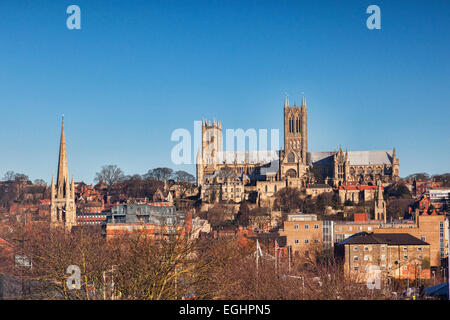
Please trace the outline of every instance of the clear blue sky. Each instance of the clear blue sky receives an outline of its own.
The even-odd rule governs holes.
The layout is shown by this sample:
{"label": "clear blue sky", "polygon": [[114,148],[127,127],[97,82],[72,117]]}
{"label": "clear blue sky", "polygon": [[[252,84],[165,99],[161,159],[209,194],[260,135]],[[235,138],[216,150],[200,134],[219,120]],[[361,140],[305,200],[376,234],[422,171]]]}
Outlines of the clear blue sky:
{"label": "clear blue sky", "polygon": [[[296,1],[276,0],[143,1],[95,0],[48,1],[1,0],[0,5],[0,105],[1,115],[0,138],[0,179],[7,170],[26,173],[32,179],[41,178],[48,182],[56,172],[61,114],[65,113],[65,119],[69,172],[78,181],[91,182],[103,164],[116,164],[128,174],[144,173],[151,168],[163,166],[195,172],[193,166],[173,166],[170,160],[170,152],[175,143],[169,140],[175,128],[193,129],[193,121],[204,117],[221,119],[223,128],[282,128],[284,92],[289,93],[291,102],[301,100],[301,92],[305,92],[308,108],[309,151],[329,151],[340,147],[351,150],[392,149],[395,145],[400,161],[400,176],[416,172],[441,173],[450,171],[450,89],[450,1]],[[366,7],[376,3],[381,9],[381,30],[366,29]],[[71,3],[81,7],[82,30],[68,30],[66,9]]]}

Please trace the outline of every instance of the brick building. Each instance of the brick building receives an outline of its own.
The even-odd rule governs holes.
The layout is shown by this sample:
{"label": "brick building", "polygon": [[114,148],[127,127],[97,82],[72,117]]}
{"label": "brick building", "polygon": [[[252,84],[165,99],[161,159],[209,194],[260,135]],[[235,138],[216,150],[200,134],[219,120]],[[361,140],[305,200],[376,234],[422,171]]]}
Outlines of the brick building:
{"label": "brick building", "polygon": [[330,221],[321,221],[317,220],[317,216],[312,214],[291,214],[283,224],[283,229],[279,229],[279,234],[286,237],[286,245],[291,247],[293,255],[302,255],[314,249],[315,247],[328,246],[332,246],[332,225]]}
{"label": "brick building", "polygon": [[427,243],[407,233],[381,233],[377,234],[373,233],[362,232],[354,235],[346,239],[335,245],[335,254],[337,258],[344,260],[344,273],[354,276],[356,280],[362,282],[367,281],[368,277],[373,275],[371,272],[375,270],[379,271],[382,279],[389,277],[400,279],[430,279],[430,245]]}
{"label": "brick building", "polygon": [[360,219],[353,221],[335,221],[333,229],[334,231],[334,243],[340,242],[358,232],[382,233],[409,234],[430,244],[430,262],[432,267],[439,267],[442,259],[448,255],[448,220],[445,215],[430,214],[424,213],[422,214],[417,214],[410,220],[397,220],[389,222],[374,220],[361,221]]}

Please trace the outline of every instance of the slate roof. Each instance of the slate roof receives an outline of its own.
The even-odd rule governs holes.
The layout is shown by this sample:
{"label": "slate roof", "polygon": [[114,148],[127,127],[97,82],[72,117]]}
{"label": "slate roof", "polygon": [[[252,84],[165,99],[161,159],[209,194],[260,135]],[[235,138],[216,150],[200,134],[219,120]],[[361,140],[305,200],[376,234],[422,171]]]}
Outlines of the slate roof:
{"label": "slate roof", "polygon": [[338,245],[357,244],[377,244],[400,245],[429,245],[429,244],[409,234],[385,233],[378,233],[376,234],[372,233],[362,232],[354,235],[338,243]]}
{"label": "slate roof", "polygon": [[392,150],[372,150],[368,151],[348,151],[348,158],[351,165],[357,165],[380,164],[392,164]]}
{"label": "slate roof", "polygon": [[333,163],[333,155],[337,152],[308,152],[307,155],[307,164],[310,165],[312,164],[317,165],[332,165]]}
{"label": "slate roof", "polygon": [[[392,164],[392,150],[371,150],[367,151],[348,151],[348,157],[350,165],[356,165],[385,164]],[[337,152],[307,152],[307,161],[308,165],[333,165],[333,156]]]}

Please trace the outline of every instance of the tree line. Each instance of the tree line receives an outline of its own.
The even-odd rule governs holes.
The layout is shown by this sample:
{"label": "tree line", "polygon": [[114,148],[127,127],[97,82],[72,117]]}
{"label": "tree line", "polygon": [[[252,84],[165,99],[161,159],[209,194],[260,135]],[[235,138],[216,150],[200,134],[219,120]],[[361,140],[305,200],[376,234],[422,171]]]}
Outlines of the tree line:
{"label": "tree line", "polygon": [[[214,299],[252,300],[267,299],[367,299],[380,297],[378,293],[373,294],[365,285],[350,277],[345,276],[341,265],[335,263],[329,252],[318,246],[304,255],[288,259],[286,255],[280,253],[276,265],[273,256],[273,246],[268,247],[261,244],[263,254],[256,263],[256,243],[248,239],[240,240],[236,238],[202,239],[190,240],[183,236],[173,238],[157,239],[138,234],[106,240],[99,233],[86,228],[79,228],[70,233],[44,226],[35,226],[32,230],[16,224],[12,233],[5,235],[5,239],[12,244],[12,252],[0,251],[0,272],[37,283],[29,298],[98,300],[105,299],[139,300]],[[32,268],[18,268],[14,266],[14,254],[25,256],[32,262]],[[69,266],[79,267],[78,288],[72,288],[73,273],[67,271]],[[14,239],[22,239],[22,243],[15,245]]]}

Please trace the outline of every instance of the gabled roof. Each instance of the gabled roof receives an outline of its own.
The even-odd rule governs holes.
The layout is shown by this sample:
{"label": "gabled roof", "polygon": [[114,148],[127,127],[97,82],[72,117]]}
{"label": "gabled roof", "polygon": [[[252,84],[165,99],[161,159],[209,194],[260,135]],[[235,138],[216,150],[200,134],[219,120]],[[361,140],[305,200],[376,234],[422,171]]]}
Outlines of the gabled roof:
{"label": "gabled roof", "polygon": [[429,245],[429,244],[409,234],[403,233],[378,233],[376,234],[372,233],[362,232],[353,235],[337,244],[339,245],[356,244],[376,244],[399,245]]}

